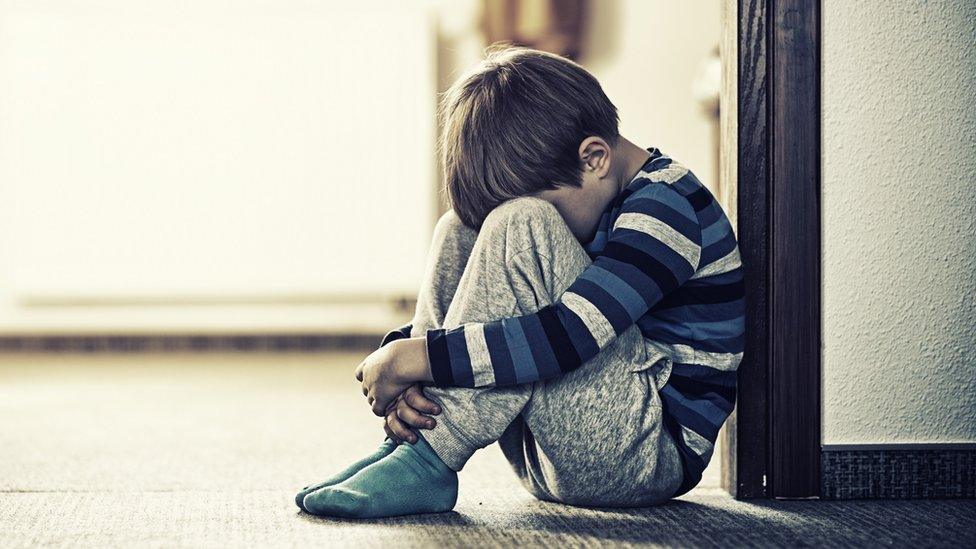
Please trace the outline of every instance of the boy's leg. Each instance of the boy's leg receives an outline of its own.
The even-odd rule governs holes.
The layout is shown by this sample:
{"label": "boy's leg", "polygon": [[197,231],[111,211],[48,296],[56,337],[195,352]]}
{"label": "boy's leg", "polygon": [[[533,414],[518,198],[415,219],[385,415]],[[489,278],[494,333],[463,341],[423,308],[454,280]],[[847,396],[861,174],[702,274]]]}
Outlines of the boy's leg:
{"label": "boy's leg", "polygon": [[[370,518],[427,512],[446,511],[453,508],[457,494],[457,467],[451,467],[443,452],[435,452],[426,438],[440,429],[445,403],[454,398],[460,411],[474,409],[481,396],[491,396],[481,412],[494,414],[487,425],[498,429],[489,442],[493,442],[524,406],[532,389],[530,385],[505,389],[457,389],[439,390],[441,409],[435,430],[423,432],[416,444],[402,444],[381,459],[361,469],[344,481],[305,493],[300,506],[313,514],[355,518]],[[441,218],[436,228],[425,277],[420,291],[411,336],[421,336],[429,329],[445,325],[451,315],[466,308],[462,303],[485,303],[497,317],[509,316],[516,311],[512,290],[502,283],[483,284],[479,278],[483,269],[471,267],[495,259],[491,248],[501,237],[502,224],[494,222],[502,216],[494,211],[478,234],[463,226],[452,212]],[[507,269],[503,261],[495,268],[502,273]],[[503,207],[498,210],[507,211],[511,209]]]}
{"label": "boy's leg", "polygon": [[[423,281],[419,294],[414,317],[411,321],[413,336],[422,335],[427,329],[439,327],[443,324],[444,318],[462,275],[477,236],[477,232],[463,225],[452,210],[442,216],[436,225],[434,230]],[[336,485],[350,478],[361,470],[387,456],[396,449],[396,443],[386,438],[375,452],[357,461],[323,481],[305,487],[296,494],[295,500],[298,507],[305,511],[304,497],[324,487]]]}
{"label": "boy's leg", "polygon": [[541,499],[586,506],[638,506],[655,504],[668,499],[677,491],[683,476],[680,458],[672,437],[664,428],[656,375],[662,364],[654,362],[652,351],[645,349],[639,329],[632,326],[587,366],[559,378],[537,384],[532,398],[523,411],[520,421],[516,421],[499,440],[500,446],[527,489]]}
{"label": "boy's leg", "polygon": [[[443,462],[458,471],[474,451],[497,440],[526,487],[540,498],[570,503],[596,505],[642,505],[670,498],[682,480],[679,456],[670,435],[663,429],[660,402],[654,375],[664,363],[662,354],[646,346],[637,326],[632,326],[596,357],[578,370],[550,381],[504,388],[426,388],[424,392],[442,408],[435,428],[422,434]],[[481,322],[534,312],[557,299],[592,261],[552,205],[538,199],[523,198],[507,202],[491,213],[481,230],[444,319],[444,326],[449,328],[469,322]]]}
{"label": "boy's leg", "polygon": [[411,322],[411,333],[413,337],[423,336],[427,330],[442,327],[448,310],[453,299],[478,236],[478,232],[464,225],[453,211],[447,211],[438,221],[434,230],[424,275],[419,292],[414,316]]}
{"label": "boy's leg", "polygon": [[[500,438],[503,450],[529,490],[542,498],[571,503],[597,505],[636,505],[657,502],[673,494],[681,480],[677,453],[671,440],[661,428],[660,403],[648,372],[659,357],[648,354],[636,328],[629,329],[594,360],[577,371],[550,382],[504,388],[428,388],[428,395],[442,404],[438,424],[414,445],[400,445],[393,453],[336,486],[327,487],[306,496],[304,503],[311,512],[336,516],[375,517],[452,509],[457,493],[456,471],[475,450]],[[507,203],[492,212],[478,236],[443,322],[445,327],[532,312],[558,298],[590,261],[551,204],[527,197]]]}

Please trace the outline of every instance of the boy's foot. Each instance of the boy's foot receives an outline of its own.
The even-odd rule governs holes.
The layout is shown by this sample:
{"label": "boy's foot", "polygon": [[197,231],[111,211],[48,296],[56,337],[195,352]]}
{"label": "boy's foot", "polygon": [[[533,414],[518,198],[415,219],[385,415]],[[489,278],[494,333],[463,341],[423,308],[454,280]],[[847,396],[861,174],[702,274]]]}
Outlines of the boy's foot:
{"label": "boy's foot", "polygon": [[378,518],[423,513],[447,512],[456,504],[458,489],[457,473],[445,465],[421,435],[415,444],[401,444],[391,454],[360,471],[344,482],[319,489],[307,495],[304,500],[304,507],[308,512],[318,515],[348,518]]}
{"label": "boy's foot", "polygon": [[357,461],[341,471],[325,480],[314,485],[304,487],[296,496],[295,501],[298,507],[307,512],[303,502],[305,497],[309,494],[321,488],[341,483],[354,475],[364,468],[378,461],[393,452],[398,445],[387,437],[375,452]]}

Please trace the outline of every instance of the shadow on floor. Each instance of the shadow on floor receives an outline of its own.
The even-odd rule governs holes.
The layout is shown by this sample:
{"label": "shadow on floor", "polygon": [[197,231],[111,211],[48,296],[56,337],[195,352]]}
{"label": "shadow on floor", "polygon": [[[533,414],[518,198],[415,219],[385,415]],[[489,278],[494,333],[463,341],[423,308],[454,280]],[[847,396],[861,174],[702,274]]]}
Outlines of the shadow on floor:
{"label": "shadow on floor", "polygon": [[539,541],[551,538],[675,546],[777,546],[792,545],[921,546],[965,547],[976,538],[976,529],[971,518],[976,510],[976,501],[774,501],[740,502],[725,495],[694,496],[701,501],[674,500],[653,508],[627,509],[588,509],[531,500],[505,514],[468,515],[454,512],[362,521],[322,518],[298,512],[297,519],[332,529],[369,526],[397,530],[405,543],[422,545],[484,543],[490,538],[494,543]]}

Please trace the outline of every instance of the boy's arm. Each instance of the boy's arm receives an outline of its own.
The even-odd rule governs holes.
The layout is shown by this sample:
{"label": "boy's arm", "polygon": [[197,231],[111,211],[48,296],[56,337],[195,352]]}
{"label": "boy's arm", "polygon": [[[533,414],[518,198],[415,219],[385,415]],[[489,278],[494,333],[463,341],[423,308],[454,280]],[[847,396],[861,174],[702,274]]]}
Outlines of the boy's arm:
{"label": "boy's arm", "polygon": [[471,387],[515,385],[555,377],[574,370],[597,354],[659,301],[691,277],[697,269],[701,252],[701,232],[696,213],[689,200],[667,183],[652,183],[639,190],[624,202],[605,249],[556,302],[532,314],[484,323],[471,323],[452,329],[430,329],[426,335],[427,356],[434,385]]}

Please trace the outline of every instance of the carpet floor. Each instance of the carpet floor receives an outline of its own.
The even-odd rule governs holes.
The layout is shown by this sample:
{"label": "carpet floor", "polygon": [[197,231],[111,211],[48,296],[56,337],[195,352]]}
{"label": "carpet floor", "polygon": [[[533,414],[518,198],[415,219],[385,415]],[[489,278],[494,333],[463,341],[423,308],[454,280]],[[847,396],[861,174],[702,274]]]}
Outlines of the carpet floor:
{"label": "carpet floor", "polygon": [[495,446],[478,453],[460,475],[461,493],[457,508],[451,513],[359,522],[317,518],[299,512],[291,499],[298,488],[328,475],[374,447],[382,438],[378,420],[369,414],[351,371],[362,355],[334,353],[318,355],[0,355],[0,547],[68,546],[249,547],[314,545],[337,546],[554,546],[583,547],[613,545],[700,547],[753,546],[852,546],[973,547],[976,543],[976,501],[736,501],[720,490],[703,488],[662,506],[644,509],[584,509],[536,501],[521,488]]}

